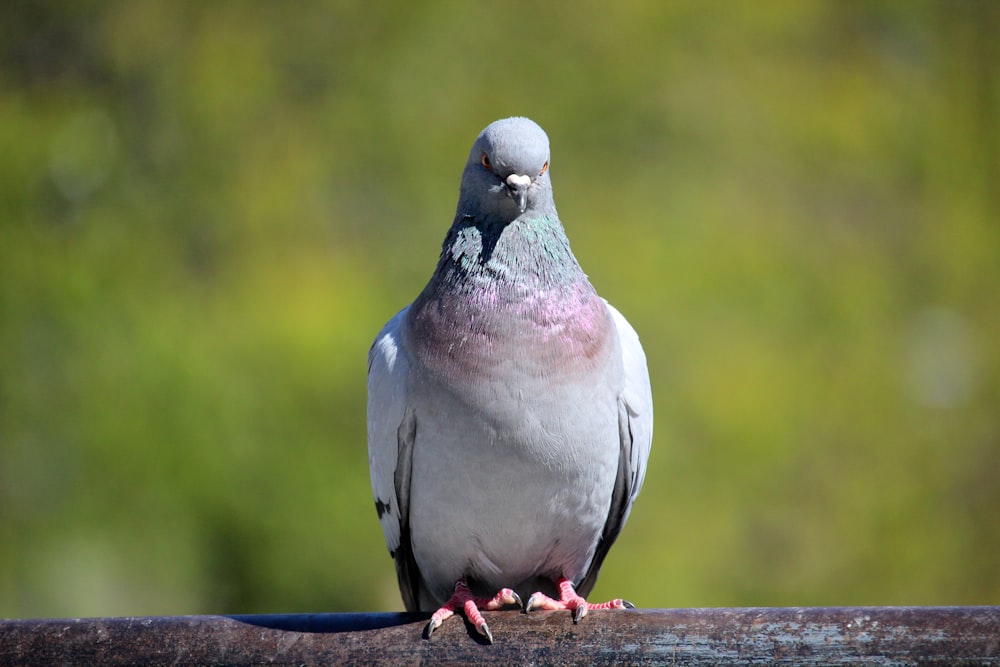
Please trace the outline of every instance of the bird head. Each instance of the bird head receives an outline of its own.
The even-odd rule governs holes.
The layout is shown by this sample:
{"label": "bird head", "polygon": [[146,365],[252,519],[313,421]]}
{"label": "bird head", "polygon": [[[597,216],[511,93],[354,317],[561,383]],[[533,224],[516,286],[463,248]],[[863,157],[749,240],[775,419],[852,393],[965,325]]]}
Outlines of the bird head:
{"label": "bird head", "polygon": [[493,122],[480,133],[473,146],[463,174],[459,213],[496,215],[509,221],[530,210],[540,212],[552,206],[551,186],[548,173],[550,154],[547,134],[534,122],[524,117],[514,117]]}

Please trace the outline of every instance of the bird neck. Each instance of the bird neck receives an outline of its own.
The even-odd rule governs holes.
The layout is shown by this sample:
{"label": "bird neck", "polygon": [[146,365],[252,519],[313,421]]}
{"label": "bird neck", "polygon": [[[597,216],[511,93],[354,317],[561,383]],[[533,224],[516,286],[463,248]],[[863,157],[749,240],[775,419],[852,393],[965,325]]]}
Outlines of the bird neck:
{"label": "bird neck", "polygon": [[436,273],[407,312],[406,342],[415,360],[435,375],[454,381],[480,379],[505,368],[503,360],[529,354],[533,360],[548,360],[540,366],[528,362],[518,371],[533,376],[550,373],[552,368],[589,368],[607,347],[612,324],[605,304],[592,287],[572,253],[558,217],[520,217],[507,224],[493,224],[460,215],[446,238]]}
{"label": "bird neck", "polygon": [[543,290],[574,285],[588,281],[572,252],[562,226],[557,217],[545,215],[519,217],[507,223],[488,219],[479,220],[471,216],[459,215],[445,240],[433,283],[447,290],[466,290],[514,288],[514,292]]}

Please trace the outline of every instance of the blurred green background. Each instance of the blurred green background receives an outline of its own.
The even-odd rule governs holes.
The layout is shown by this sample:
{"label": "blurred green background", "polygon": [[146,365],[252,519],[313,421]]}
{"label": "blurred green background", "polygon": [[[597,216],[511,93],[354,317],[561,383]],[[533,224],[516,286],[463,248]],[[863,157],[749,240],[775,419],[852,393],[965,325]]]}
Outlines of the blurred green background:
{"label": "blurred green background", "polygon": [[576,253],[598,290],[628,316],[647,347],[656,405],[656,431],[645,489],[592,597],[627,597],[641,606],[932,604],[1000,603],[1000,2],[526,2],[498,3],[7,2],[0,4],[0,613],[2,617],[377,610],[402,608],[369,491],[364,419],[366,351],[377,330],[427,281],[454,212],[461,170],[475,134],[496,117],[528,114],[550,133],[556,201]]}

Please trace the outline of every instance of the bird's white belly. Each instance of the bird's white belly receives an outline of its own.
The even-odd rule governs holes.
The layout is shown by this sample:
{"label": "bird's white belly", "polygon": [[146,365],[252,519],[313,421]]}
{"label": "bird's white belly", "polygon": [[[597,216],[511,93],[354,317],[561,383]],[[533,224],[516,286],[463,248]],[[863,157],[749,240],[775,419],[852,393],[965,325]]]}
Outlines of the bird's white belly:
{"label": "bird's white belly", "polygon": [[461,394],[440,387],[419,393],[416,402],[416,437],[413,453],[409,515],[414,556],[434,596],[446,599],[459,577],[471,577],[494,588],[513,587],[536,576],[580,578],[589,563],[607,517],[619,459],[617,396],[607,381],[562,383],[550,377],[519,382],[516,396],[511,383],[479,382]]}

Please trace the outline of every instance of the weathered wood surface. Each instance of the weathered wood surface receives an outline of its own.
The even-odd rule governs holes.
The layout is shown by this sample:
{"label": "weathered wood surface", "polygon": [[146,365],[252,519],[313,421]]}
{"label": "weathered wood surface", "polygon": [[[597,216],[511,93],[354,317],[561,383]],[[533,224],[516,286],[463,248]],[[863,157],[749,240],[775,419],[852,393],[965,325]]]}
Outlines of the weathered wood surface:
{"label": "weathered wood surface", "polygon": [[462,619],[448,619],[429,642],[421,637],[427,615],[395,613],[54,619],[0,621],[0,665],[308,665],[323,664],[382,665],[454,664],[673,665],[1000,665],[1000,607],[867,607],[837,608],[657,609],[592,613],[574,627],[567,612],[535,612],[527,616],[515,611],[485,614],[497,643],[488,646]]}

